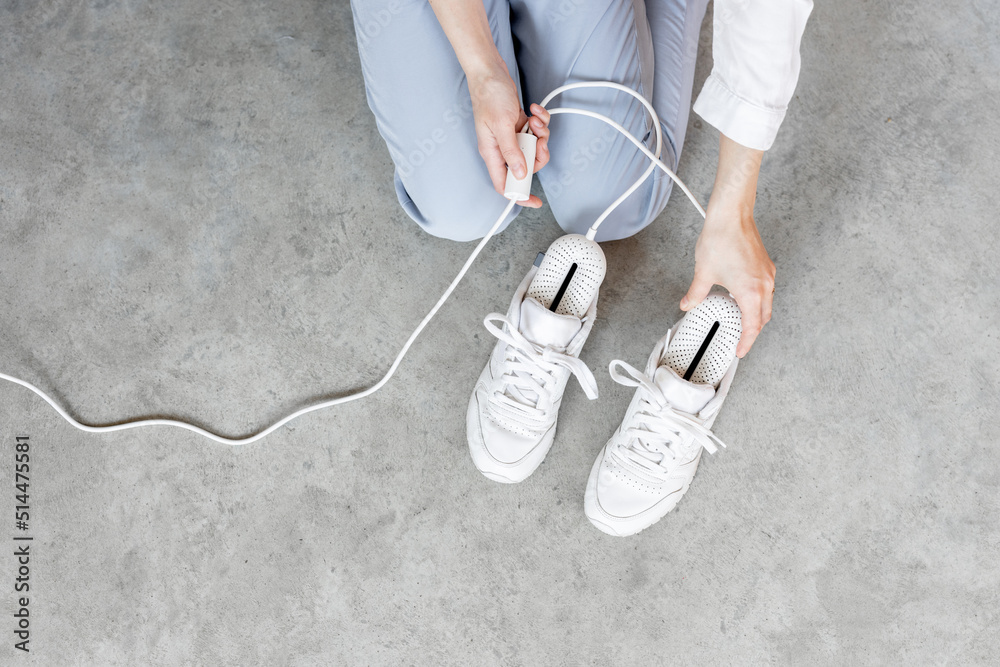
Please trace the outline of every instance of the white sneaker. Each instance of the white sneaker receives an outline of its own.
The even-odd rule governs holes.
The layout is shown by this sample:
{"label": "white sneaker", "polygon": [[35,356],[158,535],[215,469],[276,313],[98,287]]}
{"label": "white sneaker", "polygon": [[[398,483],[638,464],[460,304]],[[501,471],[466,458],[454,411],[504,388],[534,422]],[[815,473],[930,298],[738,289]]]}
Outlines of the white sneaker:
{"label": "white sneaker", "polygon": [[585,493],[585,515],[599,530],[614,536],[633,535],[652,525],[675,507],[688,488],[696,472],[703,449],[715,454],[717,444],[725,446],[710,429],[727,395],[738,364],[735,352],[741,333],[740,309],[730,296],[713,294],[691,311],[657,343],[648,361],[645,374],[620,360],[611,361],[610,374],[617,383],[638,387],[621,425],[599,454],[592,469]]}
{"label": "white sneaker", "polygon": [[514,483],[524,480],[539,466],[553,443],[559,407],[570,375],[575,375],[589,399],[597,398],[597,384],[589,368],[578,358],[596,318],[597,294],[606,266],[603,253],[597,244],[576,234],[559,238],[530,270],[515,293],[506,316],[494,312],[483,320],[487,330],[499,339],[477,383],[468,407],[467,430],[470,453],[477,468],[487,477],[497,482]]}

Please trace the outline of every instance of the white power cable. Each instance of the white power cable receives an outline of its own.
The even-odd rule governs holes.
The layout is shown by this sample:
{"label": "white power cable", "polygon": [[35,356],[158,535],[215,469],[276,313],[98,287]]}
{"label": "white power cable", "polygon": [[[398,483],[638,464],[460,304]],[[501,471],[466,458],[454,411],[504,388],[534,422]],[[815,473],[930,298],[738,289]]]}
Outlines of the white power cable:
{"label": "white power cable", "polygon": [[[562,86],[549,93],[539,105],[544,108],[555,97],[568,90],[584,88],[610,88],[629,94],[642,103],[651,116],[656,134],[656,145],[655,152],[650,151],[645,145],[621,125],[608,117],[588,110],[573,108],[564,108],[546,109],[550,115],[571,114],[595,118],[609,125],[627,138],[650,159],[651,163],[639,179],[606,209],[593,224],[586,236],[593,241],[598,228],[610,214],[614,210],[645,181],[656,167],[660,167],[682,190],[704,219],[707,215],[700,203],[672,169],[659,159],[662,145],[662,131],[658,116],[650,103],[636,91],[621,84],[610,82],[579,82]],[[525,124],[524,132],[529,127]]]}
{"label": "white power cable", "polygon": [[[482,250],[501,225],[516,203],[511,200],[487,233],[480,241],[446,290],[408,338],[387,372],[375,385],[358,393],[317,403],[293,412],[258,433],[242,438],[229,438],[218,435],[198,426],[178,420],[166,419],[145,419],[104,426],[94,426],[79,422],[42,390],[28,382],[0,371],[0,379],[25,387],[44,399],[57,413],[73,426],[84,432],[103,433],[152,426],[169,426],[184,429],[220,443],[232,446],[250,444],[265,437],[287,423],[307,413],[343,404],[369,396],[383,387],[393,375],[415,340],[452,294]],[[593,240],[599,226],[615,208],[638,188],[657,166],[666,172],[682,189],[703,217],[706,212],[687,187],[659,157],[662,144],[662,133],[658,117],[651,104],[634,90],[613,82],[580,82],[562,86],[551,92],[539,105],[543,107],[555,96],[568,90],[579,88],[609,88],[628,93],[640,101],[651,115],[656,131],[656,149],[652,152],[622,126],[611,119],[591,111],[573,108],[559,108],[548,110],[551,115],[564,114],[577,114],[601,120],[620,132],[643,152],[651,161],[650,166],[634,184],[604,211],[588,232],[587,237]],[[522,132],[529,131],[526,123]],[[533,165],[525,165],[529,170]]]}
{"label": "white power cable", "polygon": [[183,421],[167,419],[146,419],[105,426],[93,426],[84,424],[76,420],[44,392],[30,383],[15,377],[0,372],[0,378],[25,387],[39,395],[47,402],[68,422],[84,432],[109,432],[149,426],[172,426],[188,430],[220,443],[233,446],[249,444],[265,437],[285,424],[307,413],[357,400],[373,394],[386,384],[393,375],[414,341],[454,291],[482,249],[499,227],[516,203],[511,199],[488,233],[479,243],[462,268],[438,301],[420,323],[407,340],[383,378],[370,388],[354,394],[313,404],[290,414],[258,433],[244,438],[227,438],[213,433],[195,425]]}

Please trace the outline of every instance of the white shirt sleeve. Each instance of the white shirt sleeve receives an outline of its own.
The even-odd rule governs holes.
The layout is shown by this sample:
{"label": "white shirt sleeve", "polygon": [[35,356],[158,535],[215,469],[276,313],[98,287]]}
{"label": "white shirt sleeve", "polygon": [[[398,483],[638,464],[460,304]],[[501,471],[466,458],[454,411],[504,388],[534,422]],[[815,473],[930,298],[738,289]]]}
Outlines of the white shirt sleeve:
{"label": "white shirt sleeve", "polygon": [[799,46],[807,19],[813,7],[813,0],[715,0],[713,31],[713,70],[704,85],[693,108],[695,112],[729,138],[747,147],[762,150],[771,148],[797,83],[800,67]]}

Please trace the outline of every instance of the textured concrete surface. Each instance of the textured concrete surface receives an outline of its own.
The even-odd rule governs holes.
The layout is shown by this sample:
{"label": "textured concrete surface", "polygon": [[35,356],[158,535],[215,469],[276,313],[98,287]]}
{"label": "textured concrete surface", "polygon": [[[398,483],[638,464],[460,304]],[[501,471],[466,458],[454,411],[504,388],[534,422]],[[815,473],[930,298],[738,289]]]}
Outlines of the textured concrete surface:
{"label": "textured concrete surface", "polygon": [[[602,396],[592,404],[574,387],[565,401],[559,438],[546,463],[526,483],[510,487],[489,483],[473,469],[464,444],[464,404],[493,341],[479,323],[487,312],[504,308],[532,258],[560,233],[547,211],[529,212],[492,244],[386,389],[369,400],[304,418],[259,444],[232,450],[173,429],[94,436],[75,431],[26,389],[0,385],[0,541],[13,552],[13,440],[19,434],[31,437],[31,654],[13,650],[15,558],[0,556],[0,664],[526,664],[996,664],[1000,659],[1000,509],[997,221],[1000,142],[1000,9],[985,0],[932,3],[847,0],[818,4],[804,41],[802,81],[778,142],[766,157],[756,215],[779,270],[775,317],[742,368],[715,431],[731,446],[704,464],[679,511],[635,539],[613,540],[590,527],[582,513],[583,488],[593,460],[631,396],[602,371],[612,357],[640,363],[671,321],[690,277],[697,222],[687,203],[676,197],[657,223],[635,238],[605,246],[611,264],[598,321],[584,357],[598,375]],[[423,236],[395,204],[389,160],[365,102],[351,17],[345,2],[91,1],[0,2],[0,368],[39,384],[83,421],[106,422],[150,415],[184,417],[233,435],[254,431],[299,405],[373,382],[472,248]],[[717,133],[693,117],[680,172],[704,201],[711,185]],[[710,67],[710,30],[705,24],[698,80]]]}

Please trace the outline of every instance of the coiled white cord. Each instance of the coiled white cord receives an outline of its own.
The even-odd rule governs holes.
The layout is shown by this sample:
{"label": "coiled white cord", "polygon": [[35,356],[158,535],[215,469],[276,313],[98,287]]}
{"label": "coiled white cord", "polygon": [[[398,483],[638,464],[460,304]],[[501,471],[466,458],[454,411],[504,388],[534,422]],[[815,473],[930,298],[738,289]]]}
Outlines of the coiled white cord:
{"label": "coiled white cord", "polygon": [[[265,437],[287,423],[307,413],[343,404],[369,396],[383,387],[393,375],[415,340],[452,294],[484,247],[496,232],[515,205],[513,199],[506,206],[487,234],[483,237],[446,290],[408,338],[385,375],[373,386],[357,393],[317,403],[295,411],[255,434],[241,438],[228,438],[183,421],[168,419],[145,419],[104,426],[94,426],[79,422],[42,390],[25,380],[0,372],[0,378],[27,388],[42,398],[71,425],[84,432],[103,433],[152,426],[169,426],[187,430],[219,443],[233,446],[250,444]],[[554,90],[539,104],[543,107],[556,96],[566,91],[579,88],[610,88],[630,94],[642,103],[652,118],[656,133],[656,149],[651,151],[621,125],[609,118],[591,111],[573,108],[556,108],[547,111],[552,115],[565,114],[577,114],[601,120],[621,133],[651,160],[651,164],[635,183],[606,209],[588,231],[587,237],[593,240],[600,225],[614,209],[630,195],[659,167],[677,183],[704,218],[705,210],[683,182],[659,157],[662,145],[662,132],[657,114],[650,103],[637,92],[623,85],[612,82],[581,82],[564,85]],[[529,131],[526,123],[522,132]],[[526,165],[529,170],[533,165]]]}

